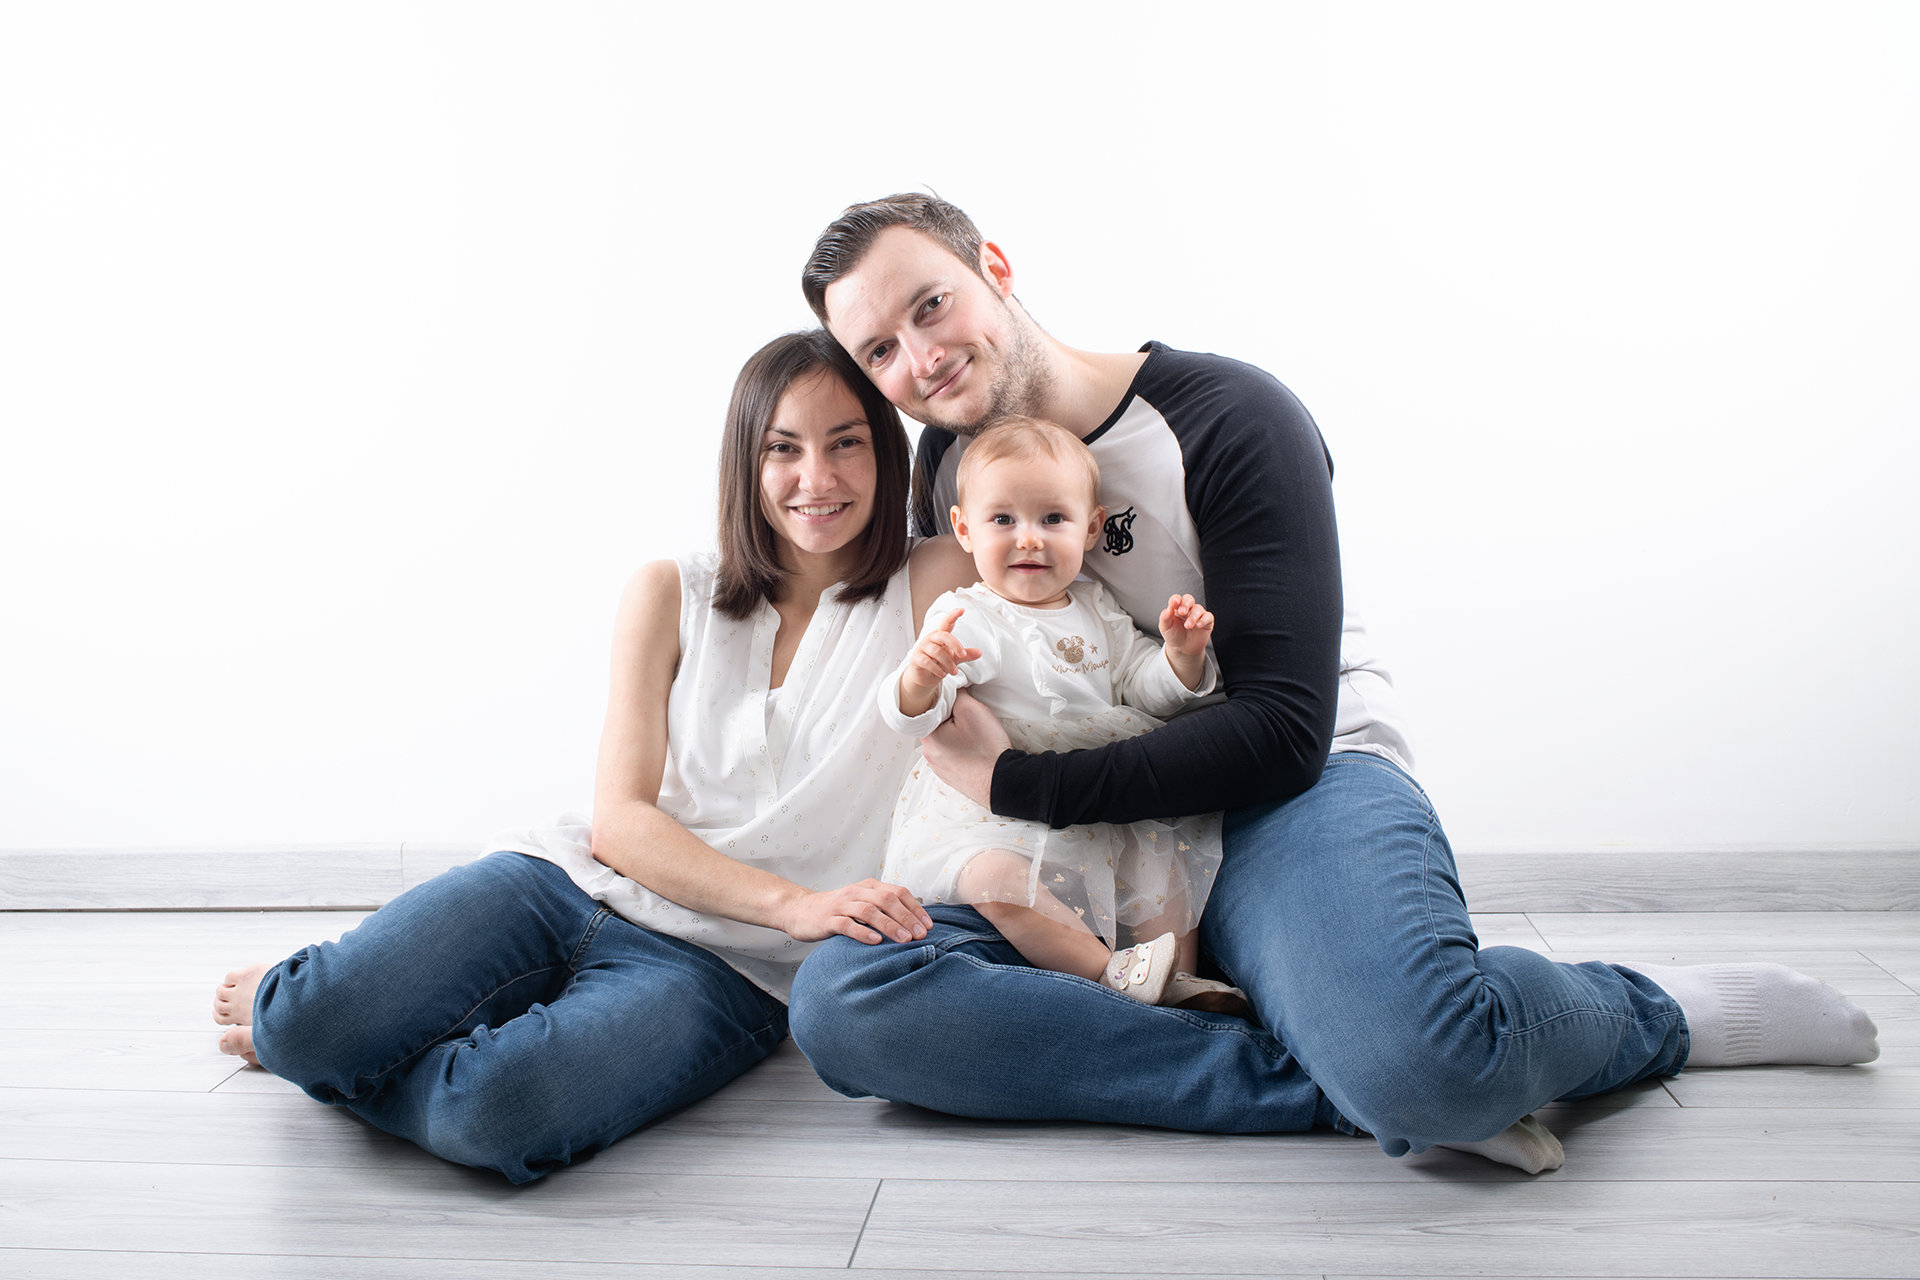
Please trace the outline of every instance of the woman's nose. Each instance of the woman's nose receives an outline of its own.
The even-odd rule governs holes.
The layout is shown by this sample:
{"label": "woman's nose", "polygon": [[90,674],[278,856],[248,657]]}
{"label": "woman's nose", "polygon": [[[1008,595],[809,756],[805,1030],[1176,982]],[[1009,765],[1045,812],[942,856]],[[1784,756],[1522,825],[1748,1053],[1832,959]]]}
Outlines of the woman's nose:
{"label": "woman's nose", "polygon": [[829,492],[836,486],[837,480],[834,469],[828,455],[822,451],[811,453],[803,459],[800,468],[800,480],[803,491],[817,495]]}

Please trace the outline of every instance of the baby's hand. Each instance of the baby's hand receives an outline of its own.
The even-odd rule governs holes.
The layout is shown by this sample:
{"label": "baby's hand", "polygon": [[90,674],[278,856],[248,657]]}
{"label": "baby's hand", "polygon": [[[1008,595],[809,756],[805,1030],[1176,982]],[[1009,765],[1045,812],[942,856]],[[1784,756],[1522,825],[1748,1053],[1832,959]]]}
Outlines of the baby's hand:
{"label": "baby's hand", "polygon": [[899,682],[899,700],[902,713],[910,717],[922,714],[935,705],[942,679],[946,676],[958,674],[959,664],[980,658],[981,651],[964,645],[952,633],[953,625],[964,614],[964,609],[955,609],[913,647],[902,670]]}
{"label": "baby's hand", "polygon": [[1171,597],[1159,620],[1159,625],[1166,647],[1178,652],[1198,657],[1204,654],[1215,624],[1214,615],[1196,602],[1191,595],[1176,595]]}
{"label": "baby's hand", "polygon": [[1164,655],[1175,674],[1189,690],[1198,689],[1205,674],[1205,651],[1214,627],[1214,615],[1196,602],[1191,595],[1174,595],[1158,620],[1164,643]]}

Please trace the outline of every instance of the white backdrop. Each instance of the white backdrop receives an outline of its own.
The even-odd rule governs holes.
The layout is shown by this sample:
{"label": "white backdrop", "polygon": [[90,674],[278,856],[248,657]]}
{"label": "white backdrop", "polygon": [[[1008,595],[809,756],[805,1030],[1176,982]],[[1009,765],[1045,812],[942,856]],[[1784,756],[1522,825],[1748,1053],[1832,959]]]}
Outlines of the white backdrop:
{"label": "white backdrop", "polygon": [[796,277],[816,231],[848,202],[927,184],[963,206],[1009,253],[1030,312],[1069,344],[1119,350],[1152,338],[1260,363],[1304,398],[1333,448],[1349,594],[1364,607],[1412,713],[1421,774],[1461,846],[1917,841],[1920,347],[1920,10],[1911,5],[1258,5],[1175,19],[1168,5],[809,6],[725,7],[661,18],[641,6],[139,4],[9,5],[0,19],[0,602],[0,847],[472,839],[588,802],[613,600],[635,564],[711,543],[717,428],[737,365],[770,335],[809,322]]}

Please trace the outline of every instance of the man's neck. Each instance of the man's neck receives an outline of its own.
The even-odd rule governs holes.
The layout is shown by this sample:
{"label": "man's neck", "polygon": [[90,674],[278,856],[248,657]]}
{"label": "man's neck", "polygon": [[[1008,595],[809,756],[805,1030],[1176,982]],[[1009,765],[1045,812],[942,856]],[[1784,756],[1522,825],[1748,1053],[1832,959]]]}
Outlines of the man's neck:
{"label": "man's neck", "polygon": [[1068,347],[1035,328],[1045,351],[1050,376],[1048,390],[1034,415],[1056,423],[1084,439],[1100,426],[1119,407],[1140,367],[1147,359],[1146,353],[1093,353]]}

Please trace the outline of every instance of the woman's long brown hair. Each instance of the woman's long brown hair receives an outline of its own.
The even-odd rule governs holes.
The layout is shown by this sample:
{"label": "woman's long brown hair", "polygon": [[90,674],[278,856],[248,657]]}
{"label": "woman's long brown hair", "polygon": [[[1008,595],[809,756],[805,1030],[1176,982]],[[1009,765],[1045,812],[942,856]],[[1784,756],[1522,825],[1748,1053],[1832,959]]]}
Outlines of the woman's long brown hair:
{"label": "woman's long brown hair", "polygon": [[735,619],[748,617],[764,601],[777,601],[784,592],[787,573],[780,565],[776,536],[761,510],[760,465],[764,437],[782,397],[796,383],[820,371],[839,379],[861,404],[871,434],[876,464],[876,482],[871,520],[857,540],[859,559],[838,593],[839,600],[854,602],[880,596],[906,559],[910,461],[908,441],[898,413],[826,331],[818,329],[781,335],[754,354],[739,373],[727,414],[720,460],[718,515],[720,560],[714,608]]}

